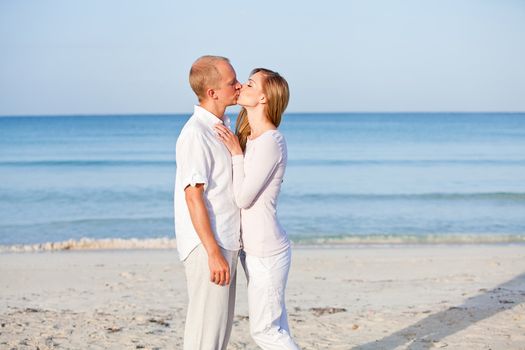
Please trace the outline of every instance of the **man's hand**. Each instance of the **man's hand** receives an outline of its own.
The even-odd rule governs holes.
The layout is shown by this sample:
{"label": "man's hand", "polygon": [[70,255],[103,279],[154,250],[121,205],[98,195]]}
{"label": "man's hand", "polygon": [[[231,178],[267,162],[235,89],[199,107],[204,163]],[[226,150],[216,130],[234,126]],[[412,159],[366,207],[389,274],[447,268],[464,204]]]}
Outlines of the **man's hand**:
{"label": "man's hand", "polygon": [[187,186],[185,190],[185,197],[192,222],[193,225],[208,255],[208,263],[210,271],[210,281],[219,285],[228,285],[230,282],[230,269],[228,264],[222,254],[219,246],[216,241],[211,227],[207,209],[204,202],[203,196],[204,188],[204,184],[198,184],[195,186]]}
{"label": "man's hand", "polygon": [[216,284],[221,285],[228,285],[230,282],[230,269],[229,265],[221,253],[220,249],[215,251],[208,254],[208,263],[210,271],[210,281]]}

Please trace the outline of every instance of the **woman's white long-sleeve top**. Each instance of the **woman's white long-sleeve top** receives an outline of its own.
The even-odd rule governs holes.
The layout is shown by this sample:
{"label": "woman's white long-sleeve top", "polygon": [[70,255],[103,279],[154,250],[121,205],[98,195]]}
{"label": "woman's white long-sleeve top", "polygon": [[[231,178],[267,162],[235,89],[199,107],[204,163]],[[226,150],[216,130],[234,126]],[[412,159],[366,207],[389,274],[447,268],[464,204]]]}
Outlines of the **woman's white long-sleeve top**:
{"label": "woman's white long-sleeve top", "polygon": [[290,244],[287,234],[278,221],[277,212],[277,202],[284,176],[287,162],[287,150],[285,138],[278,130],[269,130],[253,140],[248,140],[244,156],[240,155],[232,157],[233,173],[233,186],[236,204],[241,208],[241,235],[244,249],[248,254],[260,257],[272,256],[286,250]]}

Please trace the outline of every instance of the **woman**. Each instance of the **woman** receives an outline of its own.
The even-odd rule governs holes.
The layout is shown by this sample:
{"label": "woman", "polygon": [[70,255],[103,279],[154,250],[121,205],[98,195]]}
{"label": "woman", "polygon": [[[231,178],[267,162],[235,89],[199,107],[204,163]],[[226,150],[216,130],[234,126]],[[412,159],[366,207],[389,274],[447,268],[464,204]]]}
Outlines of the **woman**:
{"label": "woman", "polygon": [[263,68],[259,68],[252,71],[248,82],[242,86],[237,103],[243,107],[237,119],[236,135],[222,124],[215,126],[218,136],[232,154],[234,195],[237,204],[241,209],[243,252],[240,257],[248,282],[248,293],[250,332],[257,345],[263,349],[299,349],[292,339],[289,330],[285,305],[285,289],[291,261],[290,243],[286,233],[279,223],[276,214],[277,201],[287,162],[287,150],[284,136],[277,130],[289,99],[289,91],[287,81],[277,73]]}

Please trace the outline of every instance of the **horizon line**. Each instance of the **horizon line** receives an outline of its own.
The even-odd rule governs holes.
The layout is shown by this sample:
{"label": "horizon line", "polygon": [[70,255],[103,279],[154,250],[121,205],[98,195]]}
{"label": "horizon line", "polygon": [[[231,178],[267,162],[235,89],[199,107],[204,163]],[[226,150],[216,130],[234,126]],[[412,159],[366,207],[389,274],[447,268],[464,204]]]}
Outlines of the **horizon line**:
{"label": "horizon line", "polygon": [[[313,114],[524,114],[525,111],[335,111],[325,112],[315,111],[310,111],[308,112],[285,112],[284,115]],[[109,116],[113,117],[126,116],[181,116],[183,115],[188,116],[193,114],[193,112],[176,112],[172,113],[168,112],[134,112],[132,113],[74,113],[68,114],[64,113],[58,114],[10,114],[0,115],[0,118],[34,117],[88,117]],[[229,113],[227,111],[226,115],[236,114],[239,112]]]}

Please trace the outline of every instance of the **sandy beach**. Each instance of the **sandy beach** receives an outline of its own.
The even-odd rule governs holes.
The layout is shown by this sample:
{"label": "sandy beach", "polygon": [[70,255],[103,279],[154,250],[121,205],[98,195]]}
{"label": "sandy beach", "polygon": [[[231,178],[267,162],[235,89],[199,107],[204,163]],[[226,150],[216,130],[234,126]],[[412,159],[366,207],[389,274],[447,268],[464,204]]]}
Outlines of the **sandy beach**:
{"label": "sandy beach", "polygon": [[[318,247],[306,246],[295,247],[287,295],[287,301],[291,330],[302,349],[462,349],[525,349],[525,245],[431,245]],[[34,253],[0,253],[0,349],[181,349],[186,305],[185,275],[175,250],[160,250],[66,251]],[[249,336],[244,275],[241,270],[239,276],[235,323],[229,349],[258,349]]]}

